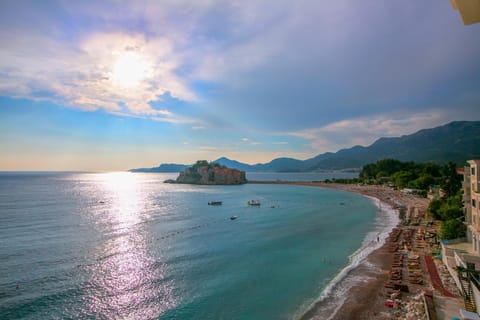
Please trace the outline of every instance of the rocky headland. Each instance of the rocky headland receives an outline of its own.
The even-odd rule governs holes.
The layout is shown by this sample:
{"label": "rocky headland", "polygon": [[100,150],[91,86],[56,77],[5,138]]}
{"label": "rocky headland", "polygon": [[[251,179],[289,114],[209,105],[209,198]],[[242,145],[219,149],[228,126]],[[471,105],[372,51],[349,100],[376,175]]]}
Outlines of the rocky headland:
{"label": "rocky headland", "polygon": [[191,184],[210,185],[235,185],[244,184],[247,182],[245,172],[236,169],[228,168],[222,165],[215,163],[209,163],[206,161],[202,160],[196,162],[194,165],[186,169],[178,176],[176,180],[168,180],[164,182],[171,183]]}

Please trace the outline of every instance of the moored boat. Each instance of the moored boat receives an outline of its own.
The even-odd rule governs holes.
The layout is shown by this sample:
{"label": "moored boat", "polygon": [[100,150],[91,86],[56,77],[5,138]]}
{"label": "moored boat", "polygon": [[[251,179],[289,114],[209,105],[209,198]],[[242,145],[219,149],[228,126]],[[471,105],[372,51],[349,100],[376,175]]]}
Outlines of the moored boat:
{"label": "moored boat", "polygon": [[210,201],[209,200],[208,205],[222,205],[223,202],[221,201]]}
{"label": "moored boat", "polygon": [[261,204],[259,200],[250,200],[249,202],[248,200],[248,205],[253,206],[260,206]]}

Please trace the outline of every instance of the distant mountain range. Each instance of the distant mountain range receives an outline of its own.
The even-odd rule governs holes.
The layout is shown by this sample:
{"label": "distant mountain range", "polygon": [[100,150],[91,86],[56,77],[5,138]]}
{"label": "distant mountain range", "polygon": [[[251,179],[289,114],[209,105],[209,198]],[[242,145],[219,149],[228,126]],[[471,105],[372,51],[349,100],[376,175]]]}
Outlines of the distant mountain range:
{"label": "distant mountain range", "polygon": [[[424,129],[412,134],[399,137],[381,138],[368,147],[356,146],[333,153],[327,152],[306,160],[300,160],[292,158],[277,158],[268,163],[251,165],[243,163],[223,157],[212,162],[248,172],[305,172],[335,170],[359,170],[363,165],[383,159],[390,158],[402,161],[429,162],[440,164],[452,161],[458,164],[464,164],[467,159],[480,159],[480,121],[459,121],[429,129]],[[191,165],[175,164],[162,164],[158,167],[133,169],[128,170],[134,172],[180,172]]]}

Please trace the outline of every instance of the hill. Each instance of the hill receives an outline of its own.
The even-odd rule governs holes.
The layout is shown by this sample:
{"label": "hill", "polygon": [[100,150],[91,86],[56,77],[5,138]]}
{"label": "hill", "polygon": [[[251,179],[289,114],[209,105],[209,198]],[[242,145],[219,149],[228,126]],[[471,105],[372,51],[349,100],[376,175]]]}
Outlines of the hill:
{"label": "hill", "polygon": [[166,173],[171,172],[180,172],[185,170],[188,166],[189,165],[179,164],[161,164],[161,165],[157,167],[147,168],[139,168],[127,170],[130,172],[162,172]]}
{"label": "hill", "polygon": [[[232,168],[250,172],[308,172],[313,171],[336,170],[358,169],[367,164],[388,158],[402,161],[429,162],[437,164],[444,164],[450,161],[463,165],[467,159],[480,159],[480,121],[456,121],[439,127],[424,129],[412,134],[399,137],[382,137],[369,146],[357,146],[340,150],[335,153],[327,152],[306,160],[301,160],[290,158],[277,158],[268,163],[251,165],[243,163],[223,157],[212,162]],[[171,171],[162,171],[165,165],[155,168],[149,168],[150,171],[139,171],[142,172],[173,172]],[[175,165],[180,167],[185,165]]]}
{"label": "hill", "polygon": [[386,138],[380,138],[371,145],[367,147],[357,146],[339,151],[326,157],[324,153],[316,157],[305,161],[308,165],[305,169],[308,171],[314,171],[320,169],[336,169],[358,167],[383,159],[388,158],[404,161],[425,162],[430,162],[438,164],[444,164],[450,161],[460,164],[464,164],[466,160],[480,157],[480,121],[472,122],[463,121],[461,122],[453,122],[439,127],[428,129],[424,129],[410,135],[405,135],[400,137]]}

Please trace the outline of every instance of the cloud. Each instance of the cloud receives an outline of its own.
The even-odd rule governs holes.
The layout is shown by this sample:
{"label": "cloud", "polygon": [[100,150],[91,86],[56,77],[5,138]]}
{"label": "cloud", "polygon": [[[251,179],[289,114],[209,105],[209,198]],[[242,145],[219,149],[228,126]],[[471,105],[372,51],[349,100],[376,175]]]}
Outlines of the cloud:
{"label": "cloud", "polygon": [[[181,72],[185,64],[172,39],[168,34],[153,35],[146,29],[139,27],[131,28],[127,20],[140,19],[144,16],[138,7],[112,3],[85,2],[81,4],[58,2],[50,2],[46,6],[26,5],[2,4],[3,10],[0,35],[2,46],[0,50],[0,95],[36,100],[49,100],[58,104],[87,111],[100,110],[117,114],[141,115],[157,120],[181,123],[189,122],[177,115],[176,111],[152,107],[151,102],[162,101],[163,96],[183,101],[195,102],[197,97],[188,80]],[[130,87],[121,87],[118,80],[118,61],[130,54],[135,54],[140,60],[139,65],[145,68],[138,84]],[[111,10],[110,6],[117,7],[118,10]],[[32,26],[32,18],[38,22]],[[70,14],[65,17],[58,12]],[[124,78],[128,79],[128,74],[124,73]]]}
{"label": "cloud", "polygon": [[[463,94],[471,94],[478,91],[480,66],[476,61],[480,51],[480,42],[475,41],[475,30],[465,29],[451,11],[448,3],[438,5],[432,2],[419,4],[411,2],[385,3],[380,6],[371,1],[357,3],[342,1],[326,4],[300,1],[296,4],[282,2],[266,12],[248,2],[236,17],[241,23],[231,31],[236,40],[225,46],[210,46],[202,52],[203,60],[199,60],[194,71],[197,77],[220,82],[222,91],[218,95],[213,107],[221,114],[228,105],[228,114],[235,114],[242,121],[248,120],[251,125],[262,126],[267,130],[294,130],[336,122],[347,117],[373,116],[402,108],[412,113],[444,105],[455,105]],[[422,19],[418,19],[418,12],[424,12]],[[248,11],[252,20],[246,19]],[[229,30],[228,23],[222,30]],[[259,32],[251,34],[252,29]],[[266,21],[262,27],[260,21]]]}
{"label": "cloud", "polygon": [[301,138],[309,141],[312,149],[317,153],[328,152],[335,152],[342,148],[347,148],[357,145],[368,146],[381,137],[393,137],[411,134],[422,129],[434,127],[440,124],[448,123],[456,111],[449,111],[429,110],[429,111],[418,113],[395,113],[383,114],[371,117],[352,118],[331,123],[322,127],[305,129],[291,132],[285,132],[281,134]]}
{"label": "cloud", "polygon": [[[0,95],[54,101],[59,104],[87,111],[102,110],[113,114],[135,116],[162,122],[192,124],[192,128],[230,128],[233,123],[248,123],[252,129],[259,128],[264,131],[286,131],[317,135],[301,128],[325,128],[353,119],[373,119],[379,114],[388,115],[401,108],[410,114],[423,113],[441,105],[467,109],[478,105],[478,99],[466,99],[478,93],[480,66],[477,62],[480,51],[477,25],[467,29],[459,23],[457,14],[447,3],[406,1],[401,3],[354,2],[345,0],[330,2],[268,0],[264,1],[142,1],[125,3],[114,1],[49,2],[39,6],[35,1],[2,5],[0,12]],[[120,67],[125,60],[134,61],[143,72],[132,79],[124,79],[125,68]],[[190,108],[171,104],[171,100],[186,102]],[[361,143],[369,139],[360,136],[356,139]],[[132,81],[135,85],[124,87]]]}
{"label": "cloud", "polygon": [[[67,45],[33,32],[33,34],[22,34],[21,40],[5,42],[0,51],[0,68],[1,72],[0,91],[2,95],[34,99],[49,99],[68,106],[88,111],[100,109],[111,113],[121,111],[135,115],[164,116],[170,119],[175,117],[170,110],[158,110],[151,107],[150,102],[162,99],[162,95],[167,93],[172,97],[183,100],[194,101],[196,96],[189,88],[187,83],[176,74],[176,68],[180,65],[167,38],[147,39],[142,34],[100,33],[89,34],[77,44]],[[137,85],[127,88],[121,87],[115,83],[114,65],[117,60],[130,52],[135,52],[149,67],[148,73]],[[0,38],[4,39],[6,36],[4,31]]]}

